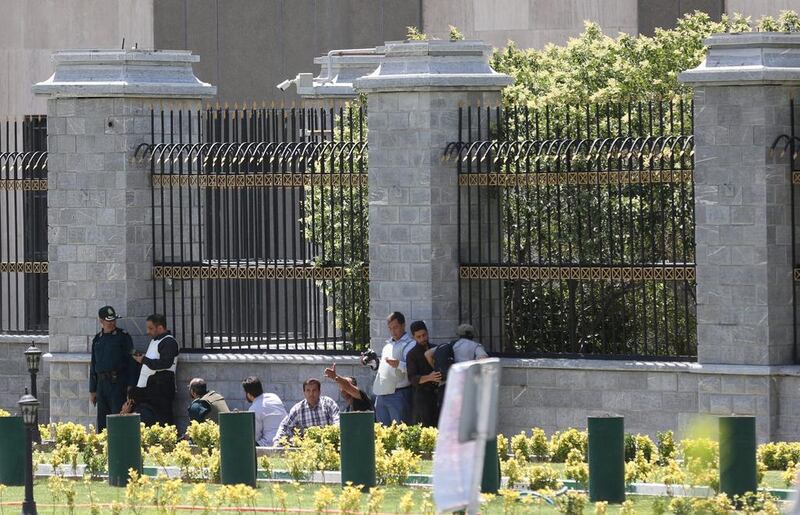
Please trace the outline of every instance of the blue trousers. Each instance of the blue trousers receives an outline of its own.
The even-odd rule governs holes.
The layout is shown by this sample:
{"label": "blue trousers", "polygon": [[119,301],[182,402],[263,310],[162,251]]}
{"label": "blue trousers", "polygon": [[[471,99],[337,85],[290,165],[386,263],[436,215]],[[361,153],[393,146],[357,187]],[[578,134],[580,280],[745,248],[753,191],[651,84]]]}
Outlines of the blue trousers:
{"label": "blue trousers", "polygon": [[377,421],[387,426],[394,422],[411,424],[411,387],[398,390],[391,394],[376,396],[375,409]]}

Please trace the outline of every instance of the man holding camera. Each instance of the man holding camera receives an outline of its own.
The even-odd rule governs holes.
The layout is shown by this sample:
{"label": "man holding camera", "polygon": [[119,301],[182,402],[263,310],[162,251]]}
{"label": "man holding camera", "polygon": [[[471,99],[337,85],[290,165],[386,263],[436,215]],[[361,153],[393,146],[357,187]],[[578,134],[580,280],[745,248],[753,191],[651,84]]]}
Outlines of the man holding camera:
{"label": "man holding camera", "polygon": [[381,359],[373,386],[373,392],[376,396],[375,405],[376,417],[379,422],[385,425],[389,425],[393,422],[411,423],[411,385],[407,375],[406,360],[408,353],[417,344],[405,330],[405,316],[399,312],[392,312],[387,319],[387,324],[390,334],[390,338],[384,346],[381,353]]}

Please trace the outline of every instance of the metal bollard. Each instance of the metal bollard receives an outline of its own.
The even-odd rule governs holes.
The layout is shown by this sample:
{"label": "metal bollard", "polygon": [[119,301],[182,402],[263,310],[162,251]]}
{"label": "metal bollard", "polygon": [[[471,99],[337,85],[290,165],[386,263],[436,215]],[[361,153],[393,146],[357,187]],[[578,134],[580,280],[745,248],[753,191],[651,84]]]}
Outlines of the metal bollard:
{"label": "metal bollard", "polygon": [[253,487],[257,487],[257,469],[255,443],[255,425],[254,412],[232,412],[219,414],[220,442],[220,479],[222,484],[230,485],[235,484],[244,484]]}
{"label": "metal bollard", "polygon": [[108,470],[109,486],[127,486],[129,478],[129,469],[133,469],[140,474],[142,473],[142,451],[141,438],[140,415],[111,415],[107,416],[108,448]]}
{"label": "metal bollard", "polygon": [[606,501],[610,503],[621,503],[625,501],[624,417],[588,417],[588,455],[589,477],[589,492],[590,502]]}
{"label": "metal bollard", "polygon": [[25,477],[26,429],[24,425],[22,417],[16,416],[12,417],[0,417],[0,484],[11,486],[23,486],[25,483]]}
{"label": "metal bollard", "polygon": [[497,445],[497,439],[495,438],[486,442],[483,473],[481,487],[481,493],[496,494],[500,486],[500,466]]}
{"label": "metal bollard", "polygon": [[757,492],[756,440],[755,417],[743,417],[731,416],[719,418],[719,446],[720,488],[721,492],[727,494],[729,498],[749,492]]}
{"label": "metal bollard", "polygon": [[342,487],[349,482],[355,485],[361,485],[365,491],[376,485],[375,434],[375,413],[371,412],[349,412],[340,414],[340,447],[341,477]]}

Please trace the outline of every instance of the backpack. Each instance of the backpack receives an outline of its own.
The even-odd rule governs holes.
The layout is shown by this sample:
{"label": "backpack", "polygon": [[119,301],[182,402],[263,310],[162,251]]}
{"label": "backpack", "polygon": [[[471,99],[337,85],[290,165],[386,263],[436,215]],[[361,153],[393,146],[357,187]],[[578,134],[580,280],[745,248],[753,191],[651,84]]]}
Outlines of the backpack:
{"label": "backpack", "polygon": [[434,348],[433,356],[434,366],[434,370],[440,372],[442,377],[441,383],[445,383],[449,369],[455,362],[454,345],[457,340],[451,342],[439,345]]}

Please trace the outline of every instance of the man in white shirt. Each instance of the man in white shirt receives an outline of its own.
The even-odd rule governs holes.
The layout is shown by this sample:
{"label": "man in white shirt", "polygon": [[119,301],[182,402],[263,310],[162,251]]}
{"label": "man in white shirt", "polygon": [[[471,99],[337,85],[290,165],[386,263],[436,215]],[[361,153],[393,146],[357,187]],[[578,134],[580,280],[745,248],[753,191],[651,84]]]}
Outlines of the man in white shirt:
{"label": "man in white shirt", "polygon": [[242,383],[246,398],[251,404],[249,411],[255,413],[255,432],[256,446],[265,447],[271,446],[282,420],[286,417],[287,413],[282,401],[276,394],[268,393],[264,393],[262,383],[258,378],[251,376],[245,379]]}
{"label": "man in white shirt", "polygon": [[387,319],[387,324],[390,334],[390,338],[384,346],[381,353],[381,359],[376,377],[373,386],[373,392],[376,396],[375,407],[377,421],[385,425],[389,425],[393,422],[402,423],[411,423],[411,386],[407,376],[406,359],[409,352],[416,346],[416,342],[405,330],[405,316],[399,312],[392,312]]}

